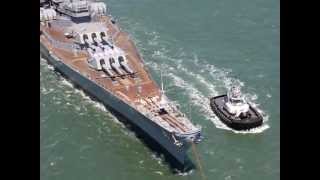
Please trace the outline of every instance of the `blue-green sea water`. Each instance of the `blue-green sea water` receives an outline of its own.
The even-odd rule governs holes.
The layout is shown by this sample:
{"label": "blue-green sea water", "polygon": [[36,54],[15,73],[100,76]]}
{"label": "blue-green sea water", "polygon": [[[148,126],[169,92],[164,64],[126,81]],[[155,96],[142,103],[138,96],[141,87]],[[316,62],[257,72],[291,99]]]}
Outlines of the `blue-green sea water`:
{"label": "blue-green sea water", "polygon": [[[164,71],[165,90],[170,99],[179,103],[183,112],[188,114],[194,123],[202,126],[205,138],[197,147],[205,175],[209,180],[275,180],[280,178],[280,62],[279,57],[280,35],[279,0],[273,0],[156,0],[107,0],[111,12],[117,19],[120,26],[131,35],[144,59],[155,80],[160,84],[160,68]],[[40,59],[40,179],[46,180],[197,180],[201,177],[198,169],[185,173],[173,173],[165,161],[150,150],[129,130],[114,117],[99,103],[94,102],[81,91],[76,89],[67,81],[54,72],[44,59]],[[225,127],[210,110],[209,97],[224,93],[233,81],[240,83],[247,99],[262,112],[266,122],[262,127],[248,132],[236,132]],[[195,158],[190,151],[189,155],[195,163]]]}

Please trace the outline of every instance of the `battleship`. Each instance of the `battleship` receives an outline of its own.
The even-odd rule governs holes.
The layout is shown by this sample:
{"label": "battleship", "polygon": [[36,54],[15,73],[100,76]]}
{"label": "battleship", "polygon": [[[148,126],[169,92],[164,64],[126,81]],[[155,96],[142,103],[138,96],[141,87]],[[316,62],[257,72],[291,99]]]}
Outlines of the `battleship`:
{"label": "battleship", "polygon": [[110,13],[109,8],[105,2],[90,0],[40,0],[40,55],[46,59],[54,68],[58,72],[72,82],[77,88],[81,88],[86,94],[105,105],[110,111],[116,113],[128,121],[130,125],[134,126],[137,133],[142,133],[146,138],[151,139],[153,144],[173,163],[174,167],[180,170],[186,169],[190,163],[187,153],[191,145],[199,143],[203,137],[201,133],[201,127],[193,124],[165,94],[161,82],[161,87],[153,80],[146,66],[142,57],[128,34],[122,30]]}
{"label": "battleship", "polygon": [[236,130],[248,130],[262,125],[263,119],[259,112],[250,105],[244,98],[241,94],[240,86],[233,86],[228,90],[227,94],[214,97],[210,99],[210,105],[215,114],[221,119],[221,121],[229,127]]}

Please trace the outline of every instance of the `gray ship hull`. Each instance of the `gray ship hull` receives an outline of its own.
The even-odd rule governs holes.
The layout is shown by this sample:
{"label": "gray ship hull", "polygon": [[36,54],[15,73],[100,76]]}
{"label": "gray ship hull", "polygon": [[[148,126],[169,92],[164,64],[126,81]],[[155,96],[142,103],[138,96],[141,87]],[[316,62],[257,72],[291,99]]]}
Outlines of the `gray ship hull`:
{"label": "gray ship hull", "polygon": [[50,64],[54,66],[55,69],[72,82],[83,90],[89,95],[93,97],[106,106],[110,110],[117,115],[124,117],[126,121],[135,127],[136,133],[146,136],[148,140],[147,145],[151,145],[153,150],[157,151],[164,154],[166,159],[170,164],[172,166],[182,171],[187,170],[194,167],[194,166],[187,156],[187,151],[190,147],[190,143],[185,141],[182,146],[178,146],[174,144],[174,141],[167,131],[157,124],[152,121],[141,113],[97,84],[84,76],[78,72],[61,61],[56,57],[48,51],[46,47],[40,43],[40,52]]}

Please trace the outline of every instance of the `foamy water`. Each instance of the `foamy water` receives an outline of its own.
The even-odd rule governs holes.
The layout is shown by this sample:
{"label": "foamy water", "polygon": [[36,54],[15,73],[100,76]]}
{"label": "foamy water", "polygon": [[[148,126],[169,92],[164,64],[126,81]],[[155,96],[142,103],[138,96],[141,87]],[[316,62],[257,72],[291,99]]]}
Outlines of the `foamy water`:
{"label": "foamy water", "polygon": [[[279,157],[279,123],[280,119],[279,100],[279,47],[278,1],[273,0],[249,1],[213,1],[205,0],[201,3],[194,1],[182,2],[146,0],[132,2],[128,0],[109,0],[108,5],[124,31],[129,33],[138,47],[154,79],[160,84],[160,68],[163,72],[163,79],[166,93],[171,100],[180,105],[181,109],[194,123],[202,126],[205,138],[197,147],[202,163],[204,172],[208,179],[244,180],[251,179],[276,179],[280,178]],[[180,180],[185,179],[196,180],[200,179],[199,168],[186,173],[178,172],[173,174],[162,157],[157,155],[135,137],[131,131],[118,125],[119,121],[110,115],[103,105],[93,101],[81,91],[76,91],[70,82],[64,82],[57,73],[51,73],[53,66],[42,65],[40,70],[41,146],[41,160],[40,179],[74,179],[76,174],[78,180],[91,179],[125,179],[140,180],[144,179],[161,180]],[[262,113],[265,121],[262,127],[243,132],[234,131],[226,127],[215,115],[212,111],[209,104],[209,98],[224,93],[233,83],[240,83],[246,99]],[[189,155],[195,164],[191,151]],[[192,109],[189,115],[189,105]],[[41,59],[40,64],[45,63]]]}
{"label": "foamy water", "polygon": [[[170,79],[174,86],[180,88],[187,93],[188,100],[193,105],[199,108],[199,114],[203,115],[206,120],[210,120],[217,128],[228,130],[237,133],[245,134],[250,133],[261,133],[270,127],[267,123],[269,118],[268,114],[258,107],[261,106],[256,102],[258,98],[258,94],[245,93],[244,96],[247,101],[262,114],[264,121],[262,126],[250,130],[242,131],[237,131],[230,128],[221,122],[211,109],[209,98],[223,93],[225,92],[218,92],[215,87],[215,84],[223,85],[227,90],[234,84],[238,84],[242,87],[246,84],[240,80],[230,76],[233,70],[227,69],[220,69],[211,64],[205,64],[198,62],[200,61],[196,55],[192,56],[195,57],[187,62],[192,62],[194,69],[200,70],[200,72],[195,73],[184,64],[184,59],[175,58],[170,56],[169,51],[158,42],[152,42],[162,38],[157,32],[152,32],[147,34],[151,37],[147,44],[158,47],[159,48],[152,53],[152,57],[156,60],[147,61],[146,64],[156,72],[164,71],[164,76]],[[201,84],[201,89],[194,85],[191,79]],[[182,51],[181,50],[180,55],[184,55],[187,53]],[[171,84],[164,84],[170,87],[172,89]],[[184,76],[179,75],[184,72]],[[205,74],[209,74],[209,78]],[[174,65],[170,64],[174,62]],[[187,77],[189,81],[185,79]]]}
{"label": "foamy water", "polygon": [[[124,124],[122,123],[115,117],[110,113],[102,103],[92,100],[91,97],[86,94],[83,90],[75,88],[73,84],[73,83],[61,76],[60,77],[58,86],[62,86],[71,88],[63,92],[67,95],[66,96],[67,101],[70,96],[70,94],[75,94],[80,95],[80,97],[85,101],[83,102],[89,104],[97,109],[106,113],[107,113],[108,117],[112,117],[109,119],[125,128]],[[46,68],[53,71],[54,69],[54,67],[52,65],[48,64],[44,58],[41,58],[42,64],[43,66],[44,64]],[[43,87],[40,89],[41,93],[42,93],[46,95],[54,91],[53,87],[48,90],[45,88]],[[81,105],[76,105],[74,104],[76,110],[79,111],[83,108],[86,108],[83,106],[81,107]],[[69,103],[71,102],[67,102],[66,105],[71,106],[69,105],[73,105]],[[59,100],[58,104],[62,103]],[[55,97],[54,100],[56,100]]]}
{"label": "foamy water", "polygon": [[[236,83],[243,87],[245,83],[240,80],[229,76],[232,70],[220,69],[213,65],[200,63],[198,57],[194,54],[194,59],[190,60],[197,69],[201,69],[200,73],[196,73],[184,65],[182,59],[176,59],[167,54],[170,52],[163,47],[159,48],[163,50],[155,50],[151,57],[164,59],[168,62],[175,63],[175,67],[169,64],[157,61],[149,61],[145,63],[156,72],[164,71],[164,77],[170,78],[171,84],[168,85],[172,90],[172,86],[180,88],[187,93],[188,101],[192,102],[192,106],[196,106],[199,110],[199,112],[206,120],[210,120],[217,128],[228,130],[237,133],[245,134],[250,133],[261,133],[270,127],[267,123],[269,117],[259,106],[256,102],[258,98],[257,94],[244,93],[244,96],[251,105],[256,108],[258,112],[262,114],[265,123],[260,127],[244,131],[237,131],[230,128],[220,121],[218,117],[213,112],[210,106],[210,102],[209,98],[215,96],[220,95],[213,84],[224,84],[225,88],[227,89],[231,88],[232,84]],[[75,89],[75,92],[81,95],[83,99],[90,103],[97,108],[103,111],[107,112],[107,111],[104,105],[98,102],[92,100],[82,90]],[[146,33],[152,37],[148,44],[151,46],[159,46],[158,39],[162,37],[156,32]],[[178,73],[183,73],[195,80],[203,86],[200,87],[206,87],[200,89],[193,85],[191,81],[184,80],[185,75],[180,77]],[[70,82],[63,78],[61,82],[66,86],[74,88]],[[54,67],[48,64],[47,68],[53,71]],[[210,79],[202,74],[209,74],[211,79]],[[113,117],[114,121],[121,124],[115,117]],[[185,52],[181,51],[180,54],[185,56]],[[210,92],[206,95],[203,91]],[[176,104],[180,104],[177,101]]]}
{"label": "foamy water", "polygon": [[99,102],[93,100],[82,90],[75,88],[72,83],[64,78],[60,81],[59,81],[60,83],[68,87],[69,87],[73,88],[74,92],[75,93],[81,96],[83,100],[87,103],[88,103],[101,111],[105,112],[110,118],[113,122],[118,124],[122,126],[121,127],[125,128],[124,124],[121,122],[109,112],[103,104]]}

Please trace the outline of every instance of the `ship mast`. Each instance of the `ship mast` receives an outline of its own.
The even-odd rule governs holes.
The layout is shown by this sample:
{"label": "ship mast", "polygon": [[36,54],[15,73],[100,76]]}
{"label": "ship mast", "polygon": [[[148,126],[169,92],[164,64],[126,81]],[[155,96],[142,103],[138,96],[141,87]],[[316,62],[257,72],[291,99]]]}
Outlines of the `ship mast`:
{"label": "ship mast", "polygon": [[162,70],[162,66],[160,66],[160,75],[161,83],[160,98],[160,107],[163,108],[164,108],[164,107],[166,103],[166,101],[164,93],[164,86],[163,81]]}
{"label": "ship mast", "polygon": [[162,69],[160,66],[160,71],[161,85],[161,95],[164,94],[163,80],[162,73]]}

